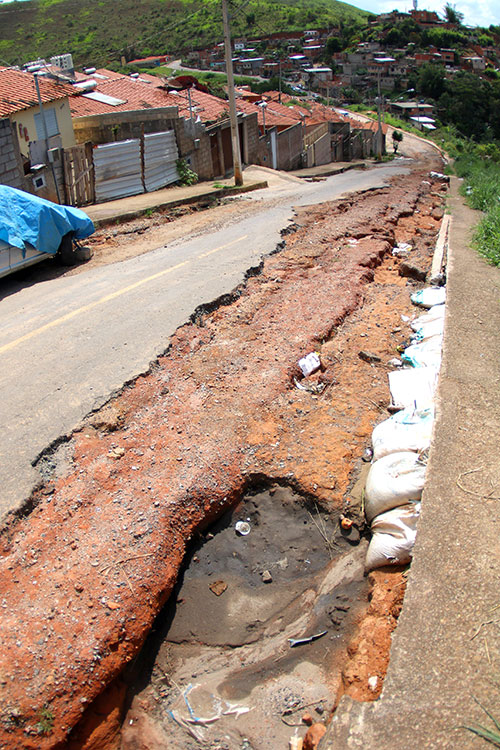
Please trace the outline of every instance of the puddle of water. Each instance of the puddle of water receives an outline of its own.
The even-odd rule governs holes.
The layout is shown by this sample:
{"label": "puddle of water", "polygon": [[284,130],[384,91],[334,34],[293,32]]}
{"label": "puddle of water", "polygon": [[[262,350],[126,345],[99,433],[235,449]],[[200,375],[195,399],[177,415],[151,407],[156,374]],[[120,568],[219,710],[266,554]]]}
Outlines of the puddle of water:
{"label": "puddle of water", "polygon": [[[256,750],[286,747],[296,728],[286,724],[300,724],[305,707],[318,720],[330,710],[339,686],[342,655],[357,615],[366,601],[366,582],[363,576],[365,543],[349,543],[339,529],[338,514],[328,514],[286,488],[271,488],[248,496],[206,532],[189,556],[176,588],[128,677],[130,705],[122,730],[122,750],[133,748],[134,725],[153,724],[161,744],[148,744],[148,748],[210,748],[214,750]],[[313,642],[291,648],[288,638],[302,638],[325,631],[324,635]],[[234,530],[238,521],[248,522],[251,531],[244,537]],[[308,728],[303,725],[297,731],[301,737]]]}

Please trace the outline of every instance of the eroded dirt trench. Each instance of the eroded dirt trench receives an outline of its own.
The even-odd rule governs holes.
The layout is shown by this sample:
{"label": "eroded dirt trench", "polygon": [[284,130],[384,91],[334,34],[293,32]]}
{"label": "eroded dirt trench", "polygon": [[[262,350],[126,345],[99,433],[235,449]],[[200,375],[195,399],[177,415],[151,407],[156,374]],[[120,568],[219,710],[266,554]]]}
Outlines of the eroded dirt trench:
{"label": "eroded dirt trench", "polygon": [[[361,699],[375,699],[381,691],[390,640],[404,592],[403,573],[384,571],[363,579],[363,523],[359,506],[361,461],[373,424],[388,415],[387,364],[407,335],[400,314],[411,313],[407,286],[418,283],[398,272],[424,278],[443,211],[444,187],[429,178],[429,170],[442,167],[436,156],[385,188],[300,211],[283,247],[221,304],[198,310],[190,323],[176,331],[167,354],[42,459],[43,483],[28,503],[25,515],[11,519],[1,535],[2,647],[0,654],[0,747],[33,748],[64,747],[187,748],[200,746],[199,731],[210,748],[283,748],[294,730],[281,719],[300,722],[302,705],[323,720],[344,690]],[[314,349],[320,352],[322,370],[302,381],[296,361]],[[209,725],[189,724],[190,709],[206,719],[229,705],[234,711]],[[405,268],[391,252],[394,243],[411,241],[415,247]],[[325,631],[315,642],[291,649],[289,640]],[[250,519],[248,536],[236,535],[234,521]],[[182,581],[163,612],[189,548]],[[354,522],[347,532],[337,524],[342,512]],[[160,611],[152,639],[140,650]],[[117,732],[127,711],[122,736]]]}

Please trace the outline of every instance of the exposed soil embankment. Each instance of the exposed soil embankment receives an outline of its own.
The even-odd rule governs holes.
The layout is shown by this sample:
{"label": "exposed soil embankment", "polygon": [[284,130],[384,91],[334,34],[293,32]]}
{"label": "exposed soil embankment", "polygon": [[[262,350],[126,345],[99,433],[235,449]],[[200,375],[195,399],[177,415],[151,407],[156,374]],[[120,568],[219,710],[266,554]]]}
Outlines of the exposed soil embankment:
{"label": "exposed soil embankment", "polygon": [[[433,213],[442,204],[438,184],[431,185],[427,177],[431,164],[383,189],[300,212],[296,232],[286,237],[286,248],[266,259],[260,272],[212,312],[201,310],[174,335],[168,353],[56,449],[42,460],[46,481],[33,498],[33,512],[12,521],[1,537],[2,645],[0,652],[0,748],[45,748],[61,746],[88,707],[138,651],[174,585],[189,540],[239,500],[247,488],[261,478],[292,487],[336,513],[347,507],[358,461],[387,402],[386,364],[402,339],[399,315],[409,308],[407,280],[398,274],[399,261],[389,254],[394,242],[414,240],[418,264],[427,263],[439,222]],[[295,388],[293,377],[298,375],[296,360],[313,349],[320,351],[323,372],[308,381],[326,385],[320,396]],[[358,356],[361,349],[375,354],[381,361],[364,361]]]}

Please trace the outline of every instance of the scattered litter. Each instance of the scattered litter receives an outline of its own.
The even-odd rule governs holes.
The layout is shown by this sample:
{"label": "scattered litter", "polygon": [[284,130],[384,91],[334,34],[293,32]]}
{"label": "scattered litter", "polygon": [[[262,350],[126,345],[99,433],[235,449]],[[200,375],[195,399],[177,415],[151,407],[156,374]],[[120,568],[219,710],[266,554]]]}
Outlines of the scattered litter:
{"label": "scattered litter", "polygon": [[450,179],[449,176],[445,175],[445,174],[433,171],[431,171],[430,174],[431,179],[438,179],[443,181],[449,183]]}
{"label": "scattered litter", "polygon": [[226,583],[222,580],[218,580],[209,584],[209,588],[216,596],[220,596],[226,591],[228,587]]}
{"label": "scattered litter", "polygon": [[420,502],[393,509],[376,517],[370,526],[373,535],[368,548],[365,565],[367,571],[389,564],[405,564],[410,562],[416,535],[416,527],[420,511]]}
{"label": "scattered litter", "polygon": [[359,351],[358,354],[359,358],[366,362],[371,363],[376,363],[381,362],[381,358],[377,355],[366,351]]}
{"label": "scattered litter", "polygon": [[248,535],[250,533],[251,529],[250,525],[248,522],[244,521],[238,521],[235,525],[235,530],[239,535],[244,536]]}
{"label": "scattered litter", "polygon": [[341,527],[345,530],[349,530],[353,526],[353,522],[352,519],[342,515],[340,518],[340,523]]}
{"label": "scattered litter", "polygon": [[392,367],[402,367],[403,363],[399,358],[393,358],[388,361],[388,365]]}
{"label": "scattered litter", "polygon": [[350,238],[349,240],[348,238],[348,244],[352,246],[359,244],[359,240],[358,240],[354,238]]}
{"label": "scattered litter", "polygon": [[408,368],[396,370],[389,373],[389,386],[393,403],[397,407],[403,408],[409,406],[419,409],[428,407],[433,401],[437,381],[438,371],[432,367],[421,367],[419,368]]}
{"label": "scattered litter", "polygon": [[411,318],[408,316],[403,314],[402,313],[401,318],[403,322],[407,322],[410,321]]}
{"label": "scattered litter", "polygon": [[300,390],[310,393],[314,395],[320,395],[324,391],[326,387],[326,383],[317,383],[311,384],[307,383],[303,383],[294,378],[294,383],[296,387]]}
{"label": "scattered litter", "polygon": [[368,677],[368,686],[370,690],[374,692],[377,690],[379,678],[375,675]]}
{"label": "scattered litter", "polygon": [[228,708],[221,713],[224,716],[234,715],[237,719],[241,715],[248,713],[251,709],[245,706],[239,706],[232,704],[227,704]]}
{"label": "scattered litter", "polygon": [[319,356],[316,352],[312,352],[307,355],[299,360],[298,364],[304,376],[305,377],[309,376],[320,368],[321,364]]}
{"label": "scattered litter", "polygon": [[309,643],[322,637],[328,633],[327,629],[316,634],[311,635],[311,636],[299,639],[289,638],[288,639],[291,648]]}
{"label": "scattered litter", "polygon": [[420,458],[418,454],[411,452],[399,452],[387,455],[372,464],[366,482],[364,500],[366,517],[370,522],[378,515],[394,508],[411,502],[420,500],[425,481],[426,465]]}
{"label": "scattered litter", "polygon": [[190,726],[183,718],[179,716],[172,710],[168,712],[168,715],[182,728],[186,729],[191,736],[199,742],[204,742],[204,737],[201,732]]}
{"label": "scattered litter", "polygon": [[188,699],[188,695],[201,687],[200,685],[195,685],[189,684],[184,691],[178,688],[183,699],[188,712],[188,716],[182,716],[179,709],[168,711],[168,714],[177,725],[184,729],[195,739],[204,745],[206,741],[202,728],[207,728],[225,716],[234,716],[236,719],[243,714],[247,713],[251,710],[249,707],[232,704],[203,690],[200,700],[210,703],[214,712],[213,714],[205,717],[196,715]]}
{"label": "scattered litter", "polygon": [[289,750],[302,750],[303,748],[303,739],[295,735],[290,738],[289,743]]}
{"label": "scattered litter", "polygon": [[434,420],[434,409],[432,405],[423,409],[417,409],[413,406],[407,407],[377,425],[372,432],[373,455],[375,462],[389,454],[406,451],[414,451],[419,453],[429,448],[430,444]]}
{"label": "scattered litter", "polygon": [[413,304],[426,308],[430,308],[436,305],[441,305],[445,303],[446,299],[446,291],[445,287],[428,287],[418,291],[411,295],[411,300]]}
{"label": "scattered litter", "polygon": [[369,448],[366,448],[362,456],[362,460],[365,462],[370,462],[373,458],[373,453],[372,449],[368,447]]}
{"label": "scattered litter", "polygon": [[412,249],[412,245],[408,243],[399,243],[393,247],[392,251],[392,255],[398,257],[405,256],[409,254]]}
{"label": "scattered litter", "polygon": [[269,570],[263,570],[261,574],[262,581],[265,583],[272,583],[273,579],[271,574]]}

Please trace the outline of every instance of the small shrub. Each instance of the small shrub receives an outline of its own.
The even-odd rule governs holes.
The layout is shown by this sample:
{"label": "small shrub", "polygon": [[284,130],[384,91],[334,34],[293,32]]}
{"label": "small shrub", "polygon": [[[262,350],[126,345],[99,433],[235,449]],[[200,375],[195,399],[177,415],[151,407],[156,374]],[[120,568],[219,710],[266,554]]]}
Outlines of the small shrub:
{"label": "small shrub", "polygon": [[39,720],[36,725],[36,729],[39,735],[43,735],[50,734],[52,731],[54,723],[54,715],[51,709],[46,705],[45,707],[41,709],[39,716]]}
{"label": "small shrub", "polygon": [[198,183],[198,175],[190,168],[185,159],[180,158],[176,162],[176,166],[179,177],[180,184],[188,186]]}

